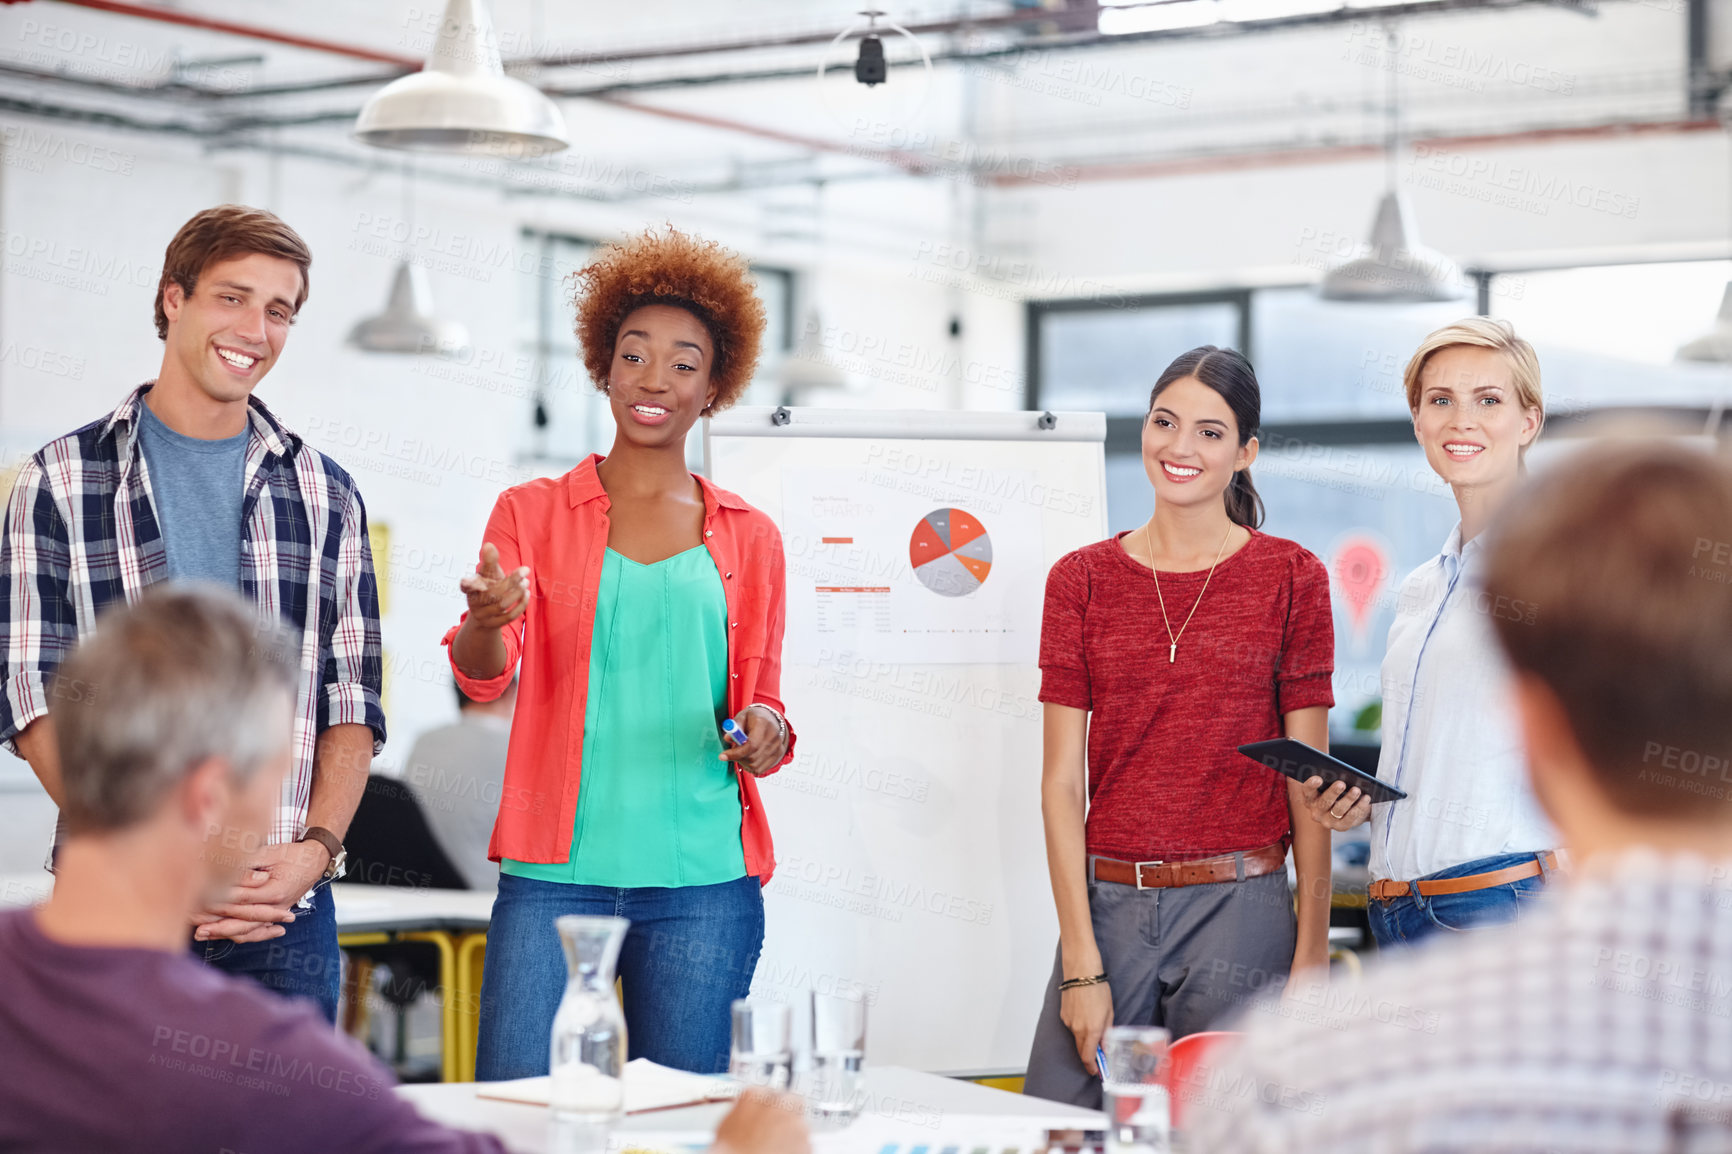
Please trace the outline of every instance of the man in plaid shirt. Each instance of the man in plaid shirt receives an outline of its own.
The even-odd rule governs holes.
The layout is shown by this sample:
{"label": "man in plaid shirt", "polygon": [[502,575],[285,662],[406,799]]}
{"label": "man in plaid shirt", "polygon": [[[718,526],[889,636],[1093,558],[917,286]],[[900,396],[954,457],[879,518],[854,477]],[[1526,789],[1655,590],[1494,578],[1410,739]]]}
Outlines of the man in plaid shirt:
{"label": "man in plaid shirt", "polygon": [[[51,693],[85,692],[83,687],[52,686],[54,671],[109,604],[134,602],[148,586],[168,579],[209,581],[236,589],[256,606],[260,623],[285,625],[298,635],[300,676],[294,734],[295,766],[285,782],[267,845],[212,830],[210,852],[244,856],[252,867],[234,892],[218,896],[190,927],[194,954],[229,972],[246,974],[281,992],[314,998],[334,1021],[340,966],[329,881],[340,872],[343,836],[365,788],[369,764],[385,740],[378,601],[363,504],[351,476],[284,427],[252,393],[277,361],[308,291],[309,250],[294,231],[269,212],[226,204],[200,213],[183,226],[168,247],[155,305],[157,331],[166,349],[157,379],[134,390],[112,413],[43,447],[20,470],[0,533],[0,739],[29,763],[52,798],[61,801]],[[116,879],[118,885],[149,885],[141,879]]]}
{"label": "man in plaid shirt", "polygon": [[1574,876],[1546,890],[1520,924],[1435,939],[1369,971],[1363,983],[1290,991],[1283,1001],[1256,1002],[1237,1053],[1197,1070],[1173,1090],[1193,1119],[1189,1151],[1560,1152],[1732,1152],[1732,460],[1678,442],[1620,444],[1608,438],[1580,451],[1516,497],[1492,533],[1482,602],[1516,672],[1515,697],[1532,785],[1575,860]]}

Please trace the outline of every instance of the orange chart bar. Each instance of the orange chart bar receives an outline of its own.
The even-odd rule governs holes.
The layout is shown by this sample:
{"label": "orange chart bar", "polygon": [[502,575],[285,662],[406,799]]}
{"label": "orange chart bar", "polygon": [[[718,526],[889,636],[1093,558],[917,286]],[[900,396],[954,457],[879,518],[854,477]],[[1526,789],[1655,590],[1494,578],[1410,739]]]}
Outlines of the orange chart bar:
{"label": "orange chart bar", "polygon": [[851,544],[855,541],[853,537],[821,537],[819,541],[823,544]]}

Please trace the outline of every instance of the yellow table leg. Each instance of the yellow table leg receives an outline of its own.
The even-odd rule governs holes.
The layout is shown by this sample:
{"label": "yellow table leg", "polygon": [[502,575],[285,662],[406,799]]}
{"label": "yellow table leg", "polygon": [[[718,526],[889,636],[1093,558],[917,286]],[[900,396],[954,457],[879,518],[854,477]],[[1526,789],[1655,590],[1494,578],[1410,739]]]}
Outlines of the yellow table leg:
{"label": "yellow table leg", "polygon": [[465,934],[457,944],[458,1026],[459,1081],[474,1081],[478,1041],[479,1004],[486,943],[486,932]]}
{"label": "yellow table leg", "polygon": [[459,1056],[456,993],[458,986],[455,948],[451,935],[442,931],[419,931],[400,934],[399,940],[430,942],[438,949],[440,957],[440,993],[442,1028],[442,1080],[446,1082],[459,1081]]}

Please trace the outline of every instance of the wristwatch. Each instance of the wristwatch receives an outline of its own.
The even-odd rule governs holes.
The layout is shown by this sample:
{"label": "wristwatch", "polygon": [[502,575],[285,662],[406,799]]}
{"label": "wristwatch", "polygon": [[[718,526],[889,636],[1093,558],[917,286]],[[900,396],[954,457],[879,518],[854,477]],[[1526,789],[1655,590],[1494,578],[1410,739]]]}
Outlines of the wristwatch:
{"label": "wristwatch", "polygon": [[327,850],[330,859],[321,880],[331,881],[343,876],[346,862],[346,851],[340,838],[331,831],[322,827],[308,826],[298,841],[316,841]]}

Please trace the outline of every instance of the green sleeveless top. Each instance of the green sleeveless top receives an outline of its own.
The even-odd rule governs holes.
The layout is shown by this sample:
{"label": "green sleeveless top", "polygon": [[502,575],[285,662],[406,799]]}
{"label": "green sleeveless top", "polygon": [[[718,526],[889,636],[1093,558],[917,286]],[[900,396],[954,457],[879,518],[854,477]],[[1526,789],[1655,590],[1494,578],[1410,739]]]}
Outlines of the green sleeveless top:
{"label": "green sleeveless top", "polygon": [[607,548],[603,561],[590,652],[580,788],[568,861],[550,864],[502,860],[502,873],[539,880],[616,887],[669,887],[717,884],[745,877],[739,788],[733,764],[718,760],[723,747],[718,727],[727,707],[727,606],[721,578],[707,549],[701,545],[647,566]]}

